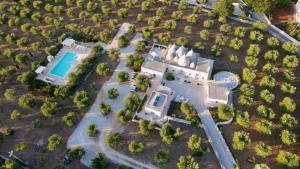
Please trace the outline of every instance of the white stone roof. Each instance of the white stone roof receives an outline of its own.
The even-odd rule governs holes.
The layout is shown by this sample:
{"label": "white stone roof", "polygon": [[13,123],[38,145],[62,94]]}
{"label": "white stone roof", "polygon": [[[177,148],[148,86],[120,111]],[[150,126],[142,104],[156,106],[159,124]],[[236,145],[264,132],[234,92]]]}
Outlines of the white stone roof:
{"label": "white stone roof", "polygon": [[142,66],[144,68],[148,69],[162,73],[164,73],[166,70],[166,64],[156,61],[145,61]]}
{"label": "white stone roof", "polygon": [[39,74],[43,72],[45,68],[45,66],[39,66],[35,71],[35,73]]}
{"label": "white stone roof", "polygon": [[62,43],[62,45],[66,46],[70,46],[69,47],[73,45],[75,42],[75,40],[70,38],[68,38],[64,39],[64,41]]}
{"label": "white stone roof", "polygon": [[188,57],[185,55],[181,56],[178,60],[178,65],[180,66],[184,66],[185,67],[190,65],[190,61],[189,57]]}
{"label": "white stone roof", "polygon": [[229,91],[227,88],[213,84],[209,84],[209,88],[208,97],[212,99],[226,101],[228,101],[228,97]]}
{"label": "white stone roof", "polygon": [[176,55],[179,57],[183,56],[184,54],[185,56],[186,50],[184,46],[180,46],[176,51]]}
{"label": "white stone roof", "polygon": [[190,68],[194,69],[196,67],[195,62],[191,62],[193,63],[190,63]]}

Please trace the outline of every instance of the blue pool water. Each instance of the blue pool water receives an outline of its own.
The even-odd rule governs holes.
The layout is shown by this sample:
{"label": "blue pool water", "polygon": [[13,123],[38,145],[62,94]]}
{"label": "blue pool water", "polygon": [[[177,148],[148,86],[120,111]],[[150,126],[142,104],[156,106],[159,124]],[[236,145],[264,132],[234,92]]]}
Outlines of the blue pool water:
{"label": "blue pool water", "polygon": [[52,68],[53,69],[49,72],[55,76],[57,76],[63,78],[67,75],[72,65],[77,58],[78,57],[75,53],[69,52],[65,53],[64,55],[56,65]]}

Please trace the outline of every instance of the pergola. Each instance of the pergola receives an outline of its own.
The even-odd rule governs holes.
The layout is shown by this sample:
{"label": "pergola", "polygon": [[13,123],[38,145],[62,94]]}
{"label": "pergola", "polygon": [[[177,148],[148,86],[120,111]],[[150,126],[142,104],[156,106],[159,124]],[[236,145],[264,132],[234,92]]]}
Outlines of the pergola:
{"label": "pergola", "polygon": [[75,40],[70,38],[66,38],[62,43],[63,46],[71,47],[75,44]]}

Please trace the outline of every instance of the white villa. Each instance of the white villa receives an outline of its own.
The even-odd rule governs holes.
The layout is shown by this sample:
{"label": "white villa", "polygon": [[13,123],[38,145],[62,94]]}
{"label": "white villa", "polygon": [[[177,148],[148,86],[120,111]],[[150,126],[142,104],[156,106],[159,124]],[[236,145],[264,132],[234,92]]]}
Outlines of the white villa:
{"label": "white villa", "polygon": [[166,47],[157,44],[150,50],[150,57],[154,58],[145,62],[142,66],[142,72],[152,75],[158,76],[162,76],[166,72],[171,72],[175,74],[183,74],[187,77],[202,80],[207,80],[210,78],[214,62],[213,60],[208,59],[200,57],[200,54],[195,52],[191,49],[189,50],[182,46],[179,47],[174,44]]}
{"label": "white villa", "polygon": [[164,86],[166,81],[164,79],[167,73],[172,73],[175,78],[175,81],[179,80],[187,82],[192,81],[196,85],[202,85],[205,98],[203,98],[207,106],[212,107],[218,106],[220,104],[229,104],[231,97],[231,90],[233,85],[231,79],[232,73],[223,72],[219,74],[216,79],[210,80],[214,64],[214,60],[204,58],[199,56],[200,54],[188,49],[183,46],[176,46],[175,44],[167,46],[156,44],[154,44],[143,64],[141,68],[141,72],[150,77],[155,79],[156,84],[151,87],[148,92],[149,97],[143,111],[137,115],[141,118],[146,119],[160,123],[166,121],[167,114],[171,101],[175,99],[175,92],[170,87]]}
{"label": "white villa", "polygon": [[67,38],[61,43],[63,47],[62,48],[55,56],[50,55],[48,56],[47,57],[48,64],[46,66],[42,66],[38,67],[35,71],[37,75],[36,79],[49,83],[56,85],[67,85],[68,81],[68,76],[71,72],[75,72],[77,67],[81,62],[81,61],[89,55],[91,51],[91,49],[92,48],[77,44],[75,40],[70,38]]}

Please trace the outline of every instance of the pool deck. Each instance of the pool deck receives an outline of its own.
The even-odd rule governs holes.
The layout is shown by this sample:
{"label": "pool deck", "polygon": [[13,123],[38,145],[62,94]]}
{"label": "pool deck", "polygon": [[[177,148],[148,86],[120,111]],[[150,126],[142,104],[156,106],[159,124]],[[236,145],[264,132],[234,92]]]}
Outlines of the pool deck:
{"label": "pool deck", "polygon": [[[71,72],[75,72],[78,65],[79,64],[81,63],[81,60],[87,57],[91,51],[91,48],[87,48],[86,50],[80,50],[75,48],[77,47],[66,47],[64,46],[55,56],[53,61],[48,63],[42,73],[38,74],[37,79],[46,82],[51,83],[51,84],[64,86],[67,85],[68,81],[68,76]],[[74,62],[71,67],[66,74],[65,77],[62,77],[56,76],[50,73],[50,72],[61,59],[64,55],[64,54],[68,52],[71,52],[76,54],[78,57]]]}

